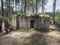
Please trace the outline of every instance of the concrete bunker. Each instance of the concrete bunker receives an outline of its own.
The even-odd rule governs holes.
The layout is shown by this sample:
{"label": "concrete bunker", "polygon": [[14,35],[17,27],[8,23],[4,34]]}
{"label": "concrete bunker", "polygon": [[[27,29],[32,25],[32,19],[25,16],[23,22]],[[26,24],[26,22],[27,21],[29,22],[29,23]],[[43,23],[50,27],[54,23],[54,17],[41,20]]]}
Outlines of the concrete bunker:
{"label": "concrete bunker", "polygon": [[42,14],[40,15],[21,15],[15,16],[15,19],[11,21],[15,21],[13,22],[15,23],[12,22],[12,25],[15,27],[17,27],[17,29],[28,29],[32,28],[36,29],[47,28],[45,29],[49,28],[50,18],[50,16],[45,14],[44,15]]}

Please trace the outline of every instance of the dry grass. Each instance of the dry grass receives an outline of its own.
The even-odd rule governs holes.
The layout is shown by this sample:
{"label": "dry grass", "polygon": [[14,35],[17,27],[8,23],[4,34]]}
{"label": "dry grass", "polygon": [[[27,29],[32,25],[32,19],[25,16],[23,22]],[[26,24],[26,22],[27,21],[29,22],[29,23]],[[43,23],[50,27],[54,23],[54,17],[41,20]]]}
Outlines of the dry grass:
{"label": "dry grass", "polygon": [[30,29],[29,31],[24,31],[26,32],[22,31],[21,32],[19,31],[15,31],[8,33],[10,34],[4,35],[0,33],[0,45],[60,45],[60,37],[59,39],[60,35],[60,32],[56,31],[47,32],[47,33],[42,32]]}

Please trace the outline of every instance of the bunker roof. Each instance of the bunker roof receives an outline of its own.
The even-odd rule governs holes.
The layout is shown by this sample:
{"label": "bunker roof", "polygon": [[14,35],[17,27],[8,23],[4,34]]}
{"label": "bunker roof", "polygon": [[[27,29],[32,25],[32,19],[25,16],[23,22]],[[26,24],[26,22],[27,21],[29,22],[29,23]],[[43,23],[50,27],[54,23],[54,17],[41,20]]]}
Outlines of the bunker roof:
{"label": "bunker roof", "polygon": [[37,14],[33,15],[29,14],[30,15],[23,15],[25,14],[19,16],[21,16],[32,17],[43,17],[41,18],[46,17],[48,17],[49,19],[50,16],[46,14]]}

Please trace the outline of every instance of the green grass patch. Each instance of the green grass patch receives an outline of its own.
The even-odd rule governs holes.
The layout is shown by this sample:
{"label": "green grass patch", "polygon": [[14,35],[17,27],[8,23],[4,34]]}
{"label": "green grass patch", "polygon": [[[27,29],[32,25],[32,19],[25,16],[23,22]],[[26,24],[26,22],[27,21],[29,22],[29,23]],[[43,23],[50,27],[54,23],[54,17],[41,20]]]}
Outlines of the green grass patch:
{"label": "green grass patch", "polygon": [[45,41],[44,37],[35,35],[36,36],[32,36],[27,38],[26,37],[24,38],[20,38],[18,41],[17,45],[36,45],[34,44],[39,45],[43,45]]}

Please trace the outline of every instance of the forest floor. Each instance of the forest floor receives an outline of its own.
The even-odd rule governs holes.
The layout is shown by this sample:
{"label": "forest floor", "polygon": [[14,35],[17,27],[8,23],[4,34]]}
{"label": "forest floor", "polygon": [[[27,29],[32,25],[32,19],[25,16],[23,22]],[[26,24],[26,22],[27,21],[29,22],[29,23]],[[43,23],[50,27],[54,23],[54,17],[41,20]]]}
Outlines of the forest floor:
{"label": "forest floor", "polygon": [[[47,32],[43,32],[35,30],[36,29],[30,29],[27,31],[23,31],[19,30],[17,31],[13,31],[8,34],[4,35],[3,33],[0,33],[0,45],[60,45],[60,31],[56,30],[51,30]],[[54,27],[53,25],[52,27]],[[51,27],[50,26],[50,28],[51,28]]]}

